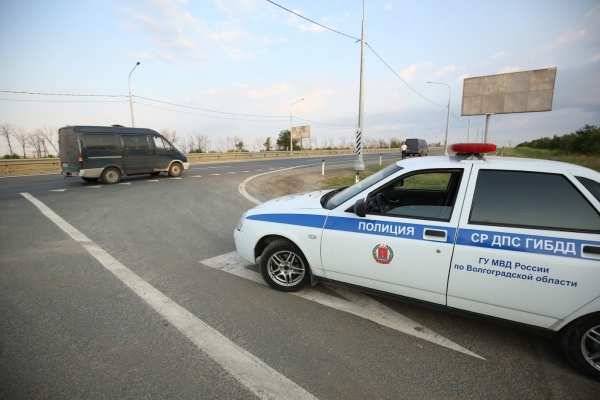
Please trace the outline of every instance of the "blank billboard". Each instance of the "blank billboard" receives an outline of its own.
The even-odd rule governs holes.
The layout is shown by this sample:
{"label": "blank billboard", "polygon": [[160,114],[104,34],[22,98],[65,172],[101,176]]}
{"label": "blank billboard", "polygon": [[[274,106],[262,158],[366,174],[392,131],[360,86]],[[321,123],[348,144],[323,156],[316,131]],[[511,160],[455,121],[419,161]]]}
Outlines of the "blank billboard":
{"label": "blank billboard", "polygon": [[462,116],[548,111],[552,109],[553,94],[556,76],[556,68],[543,69],[470,78],[464,79],[462,106],[461,112]]}
{"label": "blank billboard", "polygon": [[292,138],[297,139],[306,138],[310,138],[310,126],[299,126],[297,127],[292,127]]}

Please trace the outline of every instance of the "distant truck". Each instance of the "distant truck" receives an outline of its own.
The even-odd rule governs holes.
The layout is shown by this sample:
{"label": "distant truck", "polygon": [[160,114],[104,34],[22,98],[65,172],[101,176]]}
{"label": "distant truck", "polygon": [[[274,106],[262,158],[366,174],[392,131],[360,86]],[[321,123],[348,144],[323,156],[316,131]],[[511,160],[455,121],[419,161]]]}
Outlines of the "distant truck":
{"label": "distant truck", "polygon": [[113,184],[118,183],[123,175],[131,175],[144,174],[157,175],[162,172],[174,177],[179,177],[185,169],[189,169],[189,163],[186,156],[156,131],[143,128],[129,128],[118,126],[67,126],[59,129],[59,150],[61,165],[61,172],[64,177],[80,177],[87,182],[94,182],[100,179],[107,184]]}
{"label": "distant truck", "polygon": [[422,155],[428,156],[428,143],[423,139],[419,139],[414,138],[410,139],[406,139],[405,142],[407,146],[406,155],[415,155],[424,156]]}

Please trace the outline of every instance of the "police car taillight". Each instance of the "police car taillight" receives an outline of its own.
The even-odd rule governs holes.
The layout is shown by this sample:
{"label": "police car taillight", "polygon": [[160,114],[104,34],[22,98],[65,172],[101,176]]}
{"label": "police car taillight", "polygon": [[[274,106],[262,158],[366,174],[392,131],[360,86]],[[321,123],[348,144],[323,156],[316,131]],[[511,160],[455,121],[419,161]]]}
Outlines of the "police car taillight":
{"label": "police car taillight", "polygon": [[83,162],[82,155],[80,152],[78,155],[78,161],[79,165],[83,165]]}
{"label": "police car taillight", "polygon": [[465,154],[482,153],[486,153],[495,152],[498,147],[494,144],[488,143],[459,143],[451,145],[451,149],[453,152]]}

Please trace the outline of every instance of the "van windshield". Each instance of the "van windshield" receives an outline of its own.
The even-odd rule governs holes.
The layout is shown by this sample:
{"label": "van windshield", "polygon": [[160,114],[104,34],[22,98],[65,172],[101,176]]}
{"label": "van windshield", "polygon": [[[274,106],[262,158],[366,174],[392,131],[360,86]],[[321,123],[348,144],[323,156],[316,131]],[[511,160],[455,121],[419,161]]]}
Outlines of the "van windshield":
{"label": "van windshield", "polygon": [[391,165],[348,187],[336,194],[327,201],[325,208],[330,210],[335,208],[344,202],[389,176],[403,169],[395,163]]}

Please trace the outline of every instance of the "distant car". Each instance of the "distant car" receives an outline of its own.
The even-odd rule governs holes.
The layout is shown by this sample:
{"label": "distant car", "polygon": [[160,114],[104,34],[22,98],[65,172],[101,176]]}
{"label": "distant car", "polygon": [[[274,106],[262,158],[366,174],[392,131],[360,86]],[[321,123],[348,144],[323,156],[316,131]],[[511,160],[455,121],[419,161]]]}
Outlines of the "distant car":
{"label": "distant car", "polygon": [[406,155],[415,155],[424,156],[422,155],[428,156],[428,145],[425,139],[412,139],[406,139],[405,141],[407,148]]}
{"label": "distant car", "polygon": [[164,137],[154,130],[142,128],[128,128],[120,126],[103,127],[99,126],[67,126],[59,129],[59,153],[61,164],[61,172],[63,176],[68,177],[80,176],[85,182],[96,182],[99,178],[106,184],[118,183],[123,175],[149,174],[157,175],[163,172],[173,177],[179,177],[185,169],[189,168],[187,157],[170,143]]}
{"label": "distant car", "polygon": [[263,277],[270,286],[281,291],[299,291],[309,283],[323,282],[357,289],[368,293],[405,300],[507,324],[550,336],[557,335],[567,357],[585,373],[600,380],[600,173],[577,165],[541,160],[482,156],[495,150],[494,144],[453,144],[454,157],[430,157],[408,162],[401,160],[347,188],[302,193],[271,200],[244,213],[233,233],[238,254],[252,263],[259,262]]}

